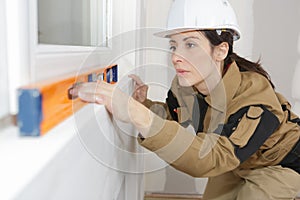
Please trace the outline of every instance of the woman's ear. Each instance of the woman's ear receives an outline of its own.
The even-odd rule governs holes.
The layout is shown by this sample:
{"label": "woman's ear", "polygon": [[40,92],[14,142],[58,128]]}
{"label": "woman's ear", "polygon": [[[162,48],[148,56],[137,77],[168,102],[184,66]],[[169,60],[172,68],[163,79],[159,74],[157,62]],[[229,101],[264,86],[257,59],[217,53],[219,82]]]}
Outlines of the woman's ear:
{"label": "woman's ear", "polygon": [[214,51],[214,56],[215,60],[220,62],[224,60],[227,56],[229,50],[229,46],[227,42],[223,42],[217,46],[215,46]]}

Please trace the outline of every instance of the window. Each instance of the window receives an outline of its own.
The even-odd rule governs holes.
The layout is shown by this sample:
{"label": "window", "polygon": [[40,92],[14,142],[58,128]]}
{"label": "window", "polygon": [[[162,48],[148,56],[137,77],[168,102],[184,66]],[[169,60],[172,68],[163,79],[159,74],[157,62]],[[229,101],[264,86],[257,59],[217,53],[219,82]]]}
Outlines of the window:
{"label": "window", "polygon": [[77,46],[102,46],[106,47],[107,29],[108,22],[107,19],[107,0],[37,0],[37,11],[37,27],[35,30],[38,44],[56,45]]}
{"label": "window", "polygon": [[[58,76],[65,74],[76,73],[81,66],[80,66],[91,53],[97,51],[99,55],[107,53],[111,50],[107,39],[111,31],[112,24],[111,21],[111,0],[31,0],[29,4],[29,18],[30,24],[29,28],[30,44],[30,81],[34,82]],[[93,62],[87,64],[90,66],[98,66],[102,63],[95,58]]]}

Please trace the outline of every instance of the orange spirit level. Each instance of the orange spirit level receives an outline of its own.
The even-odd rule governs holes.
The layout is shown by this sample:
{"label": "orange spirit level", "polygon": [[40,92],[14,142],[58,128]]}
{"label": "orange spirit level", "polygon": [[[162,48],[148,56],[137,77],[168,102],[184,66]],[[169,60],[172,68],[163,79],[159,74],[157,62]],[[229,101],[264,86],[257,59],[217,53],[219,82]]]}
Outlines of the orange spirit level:
{"label": "orange spirit level", "polygon": [[22,87],[18,89],[18,106],[19,110],[18,115],[18,124],[21,136],[37,136],[44,135],[46,132],[84,106],[85,103],[81,101],[70,93],[76,86],[84,82],[95,82],[99,80],[102,80],[112,84],[118,82],[118,77],[117,64],[104,68],[92,70],[84,73],[76,77],[70,77],[53,81],[41,82]]}

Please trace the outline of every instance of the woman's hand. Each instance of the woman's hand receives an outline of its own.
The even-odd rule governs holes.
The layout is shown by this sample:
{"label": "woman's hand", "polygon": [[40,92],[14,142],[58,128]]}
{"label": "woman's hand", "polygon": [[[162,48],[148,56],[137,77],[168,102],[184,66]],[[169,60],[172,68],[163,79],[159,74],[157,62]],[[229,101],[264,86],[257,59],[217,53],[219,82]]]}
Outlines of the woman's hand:
{"label": "woman's hand", "polygon": [[139,132],[143,133],[145,137],[146,136],[151,125],[154,114],[147,108],[140,103],[132,97],[128,95],[123,92],[115,85],[109,84],[102,81],[98,83],[91,82],[89,83],[84,83],[79,87],[78,92],[78,97],[82,100],[87,102],[101,104],[105,106],[108,111],[112,114],[114,118],[123,122],[131,123],[137,128]]}
{"label": "woman's hand", "polygon": [[129,110],[128,109],[129,102],[133,100],[132,97],[131,97],[124,93],[118,88],[114,85],[113,84],[109,84],[103,81],[99,82],[92,82],[84,83],[79,87],[78,92],[78,97],[85,102],[101,104],[105,106],[108,111],[117,119],[124,122],[130,122]]}
{"label": "woman's hand", "polygon": [[148,86],[143,83],[141,79],[137,75],[133,74],[129,75],[129,77],[133,79],[134,83],[134,91],[132,97],[139,102],[142,103],[147,99]]}

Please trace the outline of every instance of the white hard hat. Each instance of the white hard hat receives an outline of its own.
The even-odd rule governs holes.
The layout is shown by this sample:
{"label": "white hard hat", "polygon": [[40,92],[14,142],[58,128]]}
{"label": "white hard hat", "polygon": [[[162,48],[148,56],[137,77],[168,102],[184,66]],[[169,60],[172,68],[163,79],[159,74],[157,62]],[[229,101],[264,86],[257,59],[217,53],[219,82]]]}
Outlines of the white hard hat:
{"label": "white hard hat", "polygon": [[175,0],[172,5],[169,14],[167,30],[161,32],[155,33],[156,36],[163,37],[168,37],[173,34],[189,31],[196,30],[231,30],[233,34],[233,39],[237,41],[240,37],[240,32],[235,13],[233,9],[227,0]]}

